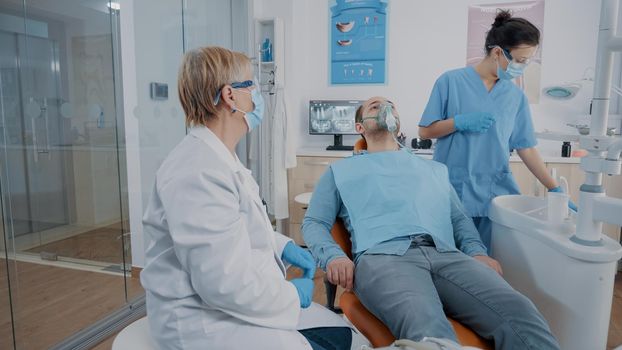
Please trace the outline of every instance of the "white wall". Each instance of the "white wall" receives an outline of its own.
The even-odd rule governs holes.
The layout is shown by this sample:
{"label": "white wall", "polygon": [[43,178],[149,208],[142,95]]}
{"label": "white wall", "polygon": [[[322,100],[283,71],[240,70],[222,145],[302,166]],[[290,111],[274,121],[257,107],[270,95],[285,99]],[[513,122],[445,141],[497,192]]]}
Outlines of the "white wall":
{"label": "white wall", "polygon": [[[184,30],[186,50],[208,45],[227,47],[231,47],[231,26],[228,20],[231,16],[231,5],[230,1],[214,0],[186,0],[186,7],[187,11],[184,12]],[[223,21],[227,18],[227,22]]]}
{"label": "white wall", "polygon": [[[186,134],[185,117],[177,95],[177,75],[185,47],[186,51],[197,47],[214,45],[242,49],[249,40],[237,30],[242,27],[246,31],[248,27],[246,23],[232,25],[232,20],[248,22],[245,0],[188,0],[184,2],[180,0],[121,0],[121,32],[124,102],[131,242],[133,266],[144,267],[145,245],[142,224],[142,217],[151,195],[157,169],[168,154]],[[151,100],[149,92],[149,82],[168,83],[169,99],[162,101]],[[182,3],[184,7],[182,22]]]}
{"label": "white wall", "polygon": [[[140,267],[144,266],[144,245],[141,219],[152,189],[157,169],[171,149],[184,137],[186,132],[183,112],[177,98],[177,70],[183,54],[181,2],[177,0],[156,1],[144,0],[123,0],[121,4],[121,32],[125,121],[129,204],[132,257],[132,265]],[[149,93],[149,82],[168,83],[169,96],[167,100],[161,101],[151,100]]]}
{"label": "white wall", "polygon": [[[389,96],[397,105],[402,117],[402,129],[409,138],[417,137],[418,130],[417,125],[435,80],[444,71],[465,65],[468,5],[486,2],[481,0],[455,0],[449,1],[427,0],[390,0],[388,38],[388,81],[386,85],[364,86],[328,86],[328,25],[329,17],[328,0],[256,0],[257,16],[262,17],[280,17],[285,21],[286,33],[286,53],[288,102],[295,128],[298,148],[313,146],[324,146],[332,142],[332,136],[308,136],[308,100],[313,99],[364,99],[376,95]],[[600,12],[600,0],[546,0],[542,57],[543,61],[541,87],[582,78],[585,68],[594,67],[597,32]],[[562,103],[541,98],[539,105],[532,105],[533,118],[537,130],[548,129],[573,131],[564,126],[566,121],[573,121],[581,115],[587,113],[590,92],[584,89],[583,93],[573,100]],[[559,153],[559,143],[541,142],[544,153]],[[351,144],[357,137],[352,136],[346,140]]]}

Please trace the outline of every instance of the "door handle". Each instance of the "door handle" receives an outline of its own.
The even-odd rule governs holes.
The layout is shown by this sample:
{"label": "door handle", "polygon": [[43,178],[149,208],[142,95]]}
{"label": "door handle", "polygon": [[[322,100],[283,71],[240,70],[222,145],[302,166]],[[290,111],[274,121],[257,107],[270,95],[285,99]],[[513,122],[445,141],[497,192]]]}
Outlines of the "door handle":
{"label": "door handle", "polygon": [[330,165],[330,162],[326,161],[305,161],[304,163],[305,165],[316,166],[325,166]]}
{"label": "door handle", "polygon": [[45,129],[46,137],[46,143],[45,148],[44,150],[39,152],[40,153],[44,153],[48,155],[48,159],[51,159],[50,147],[49,126],[49,124],[48,101],[44,96],[43,101],[42,113],[44,116]]}
{"label": "door handle", "polygon": [[33,152],[34,162],[37,163],[38,161],[38,153],[39,155],[38,148],[38,142],[36,128],[36,119],[31,117],[31,128],[33,144]]}

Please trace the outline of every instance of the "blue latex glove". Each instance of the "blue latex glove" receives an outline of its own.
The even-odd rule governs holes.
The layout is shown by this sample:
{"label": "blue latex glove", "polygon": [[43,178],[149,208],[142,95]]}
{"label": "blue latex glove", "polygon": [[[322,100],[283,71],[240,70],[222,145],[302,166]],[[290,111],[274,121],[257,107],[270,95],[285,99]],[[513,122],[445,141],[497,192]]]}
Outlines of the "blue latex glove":
{"label": "blue latex glove", "polygon": [[471,113],[459,114],[454,117],[454,126],[457,131],[465,132],[484,133],[491,127],[494,122],[494,118],[491,113],[483,112],[473,112]]}
{"label": "blue latex glove", "polygon": [[300,307],[305,308],[310,307],[312,298],[314,285],[313,280],[306,278],[298,278],[289,281],[296,287],[300,301]]}
{"label": "blue latex glove", "polygon": [[[578,212],[578,208],[575,203],[570,200],[568,202],[568,207],[572,210],[576,212]],[[553,192],[564,193],[563,189],[559,186],[556,187],[549,190],[547,191],[549,192]]]}
{"label": "blue latex glove", "polygon": [[286,244],[283,250],[281,258],[285,261],[289,263],[302,269],[304,278],[313,279],[315,274],[316,265],[315,261],[310,253],[306,250],[300,247],[291,241]]}

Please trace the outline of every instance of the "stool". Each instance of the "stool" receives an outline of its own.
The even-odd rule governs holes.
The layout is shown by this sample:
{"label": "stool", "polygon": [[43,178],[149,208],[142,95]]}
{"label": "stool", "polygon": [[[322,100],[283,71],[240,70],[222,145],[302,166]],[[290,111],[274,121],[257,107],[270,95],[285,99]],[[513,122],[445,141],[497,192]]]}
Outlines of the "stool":
{"label": "stool", "polygon": [[306,207],[310,202],[312,196],[312,192],[307,192],[296,195],[294,198],[294,201],[305,206],[304,208],[306,209]]}
{"label": "stool", "polygon": [[126,327],[116,336],[112,345],[112,350],[125,350],[129,349],[136,350],[155,350],[157,348],[150,335],[149,325],[146,316],[132,323]]}

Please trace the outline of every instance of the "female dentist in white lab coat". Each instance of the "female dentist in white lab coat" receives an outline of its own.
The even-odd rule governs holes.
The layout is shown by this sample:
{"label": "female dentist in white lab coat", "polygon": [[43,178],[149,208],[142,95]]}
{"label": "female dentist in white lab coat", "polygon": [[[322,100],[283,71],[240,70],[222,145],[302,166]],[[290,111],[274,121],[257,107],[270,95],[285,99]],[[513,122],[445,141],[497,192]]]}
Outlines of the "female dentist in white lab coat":
{"label": "female dentist in white lab coat", "polygon": [[[311,303],[315,262],[309,253],[272,228],[251,173],[240,162],[235,153],[236,143],[262,120],[263,101],[253,82],[251,63],[245,55],[216,47],[194,49],[185,55],[179,72],[178,91],[190,130],[188,134],[163,162],[156,175],[155,186],[143,220],[147,246],[146,265],[141,274],[141,281],[146,291],[148,317],[152,336],[161,349],[350,349],[352,332],[338,316],[316,304]],[[286,281],[284,263],[290,263],[303,269],[304,277]],[[321,346],[324,339],[333,339],[335,347]]]}

